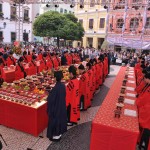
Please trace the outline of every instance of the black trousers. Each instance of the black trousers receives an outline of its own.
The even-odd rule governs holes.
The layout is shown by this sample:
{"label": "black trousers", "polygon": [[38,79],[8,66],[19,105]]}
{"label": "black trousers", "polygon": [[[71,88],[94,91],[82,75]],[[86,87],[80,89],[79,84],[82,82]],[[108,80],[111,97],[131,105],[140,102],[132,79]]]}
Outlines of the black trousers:
{"label": "black trousers", "polygon": [[71,105],[69,104],[67,108],[67,122],[70,123],[70,119],[71,111]]}
{"label": "black trousers", "polygon": [[150,139],[150,130],[148,129],[143,129],[143,131],[142,136],[140,141],[139,148],[141,148],[144,141],[145,144],[144,149],[144,150],[148,150],[149,141]]}

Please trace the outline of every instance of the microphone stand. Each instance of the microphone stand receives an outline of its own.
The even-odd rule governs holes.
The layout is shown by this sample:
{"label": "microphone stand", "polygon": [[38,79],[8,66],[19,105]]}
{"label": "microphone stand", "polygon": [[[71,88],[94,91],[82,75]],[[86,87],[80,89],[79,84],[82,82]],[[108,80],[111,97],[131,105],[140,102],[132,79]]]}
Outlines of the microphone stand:
{"label": "microphone stand", "polygon": [[6,146],[7,146],[7,144],[2,135],[0,134],[1,139],[2,139]]}

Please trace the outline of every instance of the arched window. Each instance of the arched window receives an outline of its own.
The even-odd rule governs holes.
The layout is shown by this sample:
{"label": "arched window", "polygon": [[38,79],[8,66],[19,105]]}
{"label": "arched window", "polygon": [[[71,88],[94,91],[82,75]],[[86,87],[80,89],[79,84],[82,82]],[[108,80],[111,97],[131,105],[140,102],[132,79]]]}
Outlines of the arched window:
{"label": "arched window", "polygon": [[146,28],[150,28],[150,17],[148,17],[146,21],[145,29]]}
{"label": "arched window", "polygon": [[124,20],[122,19],[118,19],[117,22],[117,28],[122,28],[124,23]]}
{"label": "arched window", "polygon": [[137,18],[132,18],[130,21],[130,28],[138,28],[139,24],[139,19]]}

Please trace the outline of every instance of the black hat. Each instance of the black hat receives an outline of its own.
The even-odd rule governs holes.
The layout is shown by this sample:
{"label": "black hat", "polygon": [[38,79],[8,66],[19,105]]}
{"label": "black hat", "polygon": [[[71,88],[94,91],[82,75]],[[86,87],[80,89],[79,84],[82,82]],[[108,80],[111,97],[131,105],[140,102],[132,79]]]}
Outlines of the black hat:
{"label": "black hat", "polygon": [[89,62],[92,66],[94,62],[93,59],[90,59],[90,60]]}
{"label": "black hat", "polygon": [[33,49],[32,52],[35,52],[35,49]]}
{"label": "black hat", "polygon": [[54,56],[54,53],[50,53],[51,56]]}
{"label": "black hat", "polygon": [[144,74],[146,75],[144,76],[146,79],[150,79],[150,73],[146,73],[148,74]]}
{"label": "black hat", "polygon": [[47,57],[47,53],[45,51],[43,54],[43,57]]}
{"label": "black hat", "polygon": [[18,61],[19,62],[25,61],[24,60],[24,58],[22,57],[20,57]]}
{"label": "black hat", "polygon": [[146,66],[142,64],[141,67],[141,68],[145,69],[143,68],[146,68]]}
{"label": "black hat", "polygon": [[3,56],[3,54],[4,53],[0,52],[0,56]]}
{"label": "black hat", "polygon": [[4,63],[3,62],[2,58],[0,58],[0,64]]}
{"label": "black hat", "polygon": [[85,69],[84,65],[80,64],[78,68],[78,69],[82,70],[86,70]]}
{"label": "black hat", "polygon": [[23,55],[27,55],[27,52],[25,51],[24,50]]}
{"label": "black hat", "polygon": [[32,55],[32,58],[33,60],[37,58],[37,56],[36,55]]}
{"label": "black hat", "polygon": [[91,69],[91,63],[88,62],[86,65],[87,66]]}
{"label": "black hat", "polygon": [[73,73],[71,74],[76,75],[76,70],[75,66],[71,65],[73,66],[70,66],[69,69],[68,67],[69,73]]}
{"label": "black hat", "polygon": [[94,57],[93,62],[97,63],[96,57],[95,59]]}
{"label": "black hat", "polygon": [[56,81],[60,81],[63,77],[63,72],[61,71],[55,71],[54,74],[55,79],[56,77]]}
{"label": "black hat", "polygon": [[142,73],[145,74],[147,74],[147,69],[143,69]]}
{"label": "black hat", "polygon": [[10,51],[9,54],[12,55],[13,53],[13,51]]}

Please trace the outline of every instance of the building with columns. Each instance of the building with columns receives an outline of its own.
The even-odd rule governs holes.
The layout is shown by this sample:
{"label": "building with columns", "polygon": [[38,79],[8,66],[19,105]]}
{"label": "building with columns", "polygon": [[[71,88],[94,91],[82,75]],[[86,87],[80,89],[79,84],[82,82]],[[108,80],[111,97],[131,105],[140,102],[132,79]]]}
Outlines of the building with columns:
{"label": "building with columns", "polygon": [[[106,20],[107,12],[105,8],[104,10],[104,5],[98,5],[93,1],[88,0],[84,5],[80,5],[79,4],[75,6],[75,15],[82,24],[84,28],[85,32],[85,34],[82,40],[81,45],[84,47],[89,47],[100,48],[105,38],[106,32]],[[81,44],[80,43],[80,42],[75,41],[73,45],[75,47]],[[83,8],[81,7],[83,6]]]}
{"label": "building with columns", "polygon": [[108,21],[107,40],[111,46],[116,48],[123,49],[134,49],[138,50],[145,49],[150,49],[150,6],[148,1],[142,0],[126,0],[128,1],[122,0],[115,0],[115,2],[113,2],[109,5],[106,6],[108,10]]}

